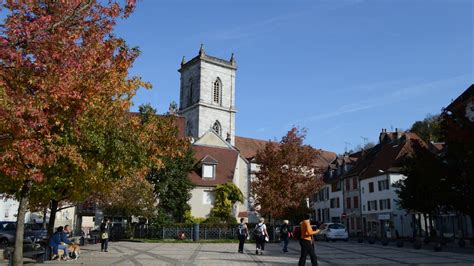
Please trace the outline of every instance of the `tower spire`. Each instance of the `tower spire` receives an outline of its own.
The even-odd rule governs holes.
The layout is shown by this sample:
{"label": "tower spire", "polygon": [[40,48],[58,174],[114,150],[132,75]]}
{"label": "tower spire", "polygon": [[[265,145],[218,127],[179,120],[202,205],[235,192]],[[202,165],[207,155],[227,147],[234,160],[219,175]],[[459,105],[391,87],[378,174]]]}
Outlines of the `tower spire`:
{"label": "tower spire", "polygon": [[181,66],[182,66],[186,63],[185,56],[182,57]]}
{"label": "tower spire", "polygon": [[235,65],[236,63],[234,55],[234,53],[232,53],[231,56],[230,61],[232,65]]}
{"label": "tower spire", "polygon": [[199,51],[199,56],[204,56],[205,55],[204,46],[201,42],[201,45]]}

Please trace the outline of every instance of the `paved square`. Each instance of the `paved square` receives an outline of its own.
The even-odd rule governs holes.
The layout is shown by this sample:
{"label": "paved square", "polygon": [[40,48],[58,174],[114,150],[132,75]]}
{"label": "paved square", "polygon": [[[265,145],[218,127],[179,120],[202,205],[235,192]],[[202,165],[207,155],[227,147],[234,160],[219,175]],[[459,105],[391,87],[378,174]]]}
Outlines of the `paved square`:
{"label": "paved square", "polygon": [[[118,242],[110,242],[108,253],[100,252],[100,244],[84,246],[80,258],[76,261],[49,261],[45,264],[57,264],[64,265],[68,264],[95,265],[297,265],[299,254],[299,244],[295,242],[290,242],[288,254],[281,252],[282,246],[278,244],[267,244],[263,255],[255,255],[255,244],[251,243],[245,245],[245,250],[244,254],[237,253],[237,244],[154,243]],[[338,265],[342,264],[351,265],[383,265],[390,264],[397,265],[401,264],[420,265],[474,265],[474,252],[470,253],[470,249],[463,253],[443,252],[435,252],[431,250],[416,250],[410,247],[400,248],[393,246],[382,246],[378,244],[361,244],[354,242],[316,242],[316,252],[320,265]],[[306,265],[310,265],[309,256]]]}

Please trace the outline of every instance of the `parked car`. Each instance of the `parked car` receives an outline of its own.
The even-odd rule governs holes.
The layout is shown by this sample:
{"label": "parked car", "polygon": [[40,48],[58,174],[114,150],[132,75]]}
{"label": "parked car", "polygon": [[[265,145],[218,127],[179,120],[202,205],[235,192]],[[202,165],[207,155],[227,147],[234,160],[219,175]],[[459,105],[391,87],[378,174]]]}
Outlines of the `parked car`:
{"label": "parked car", "polygon": [[46,241],[47,239],[47,230],[43,228],[42,224],[36,223],[28,223],[30,224],[25,224],[25,230],[30,231],[31,231],[31,233],[34,238],[33,240],[38,241]]}
{"label": "parked car", "polygon": [[[0,222],[0,247],[5,247],[13,244],[15,240],[16,230],[16,222],[9,222],[3,221],[5,222]],[[34,240],[34,236],[33,232],[29,229],[25,227],[24,238],[24,244],[33,242]]]}
{"label": "parked car", "polygon": [[348,241],[348,233],[345,226],[343,224],[337,223],[323,223],[320,227],[319,229],[321,230],[317,236],[315,238],[330,241],[330,240],[334,241],[339,239],[340,240]]}

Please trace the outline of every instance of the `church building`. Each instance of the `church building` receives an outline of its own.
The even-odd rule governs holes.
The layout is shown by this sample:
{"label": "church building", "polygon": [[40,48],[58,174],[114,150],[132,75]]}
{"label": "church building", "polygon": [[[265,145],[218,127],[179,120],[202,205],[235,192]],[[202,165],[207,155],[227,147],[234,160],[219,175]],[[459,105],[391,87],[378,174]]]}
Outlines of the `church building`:
{"label": "church building", "polygon": [[[217,185],[232,182],[239,187],[244,195],[244,202],[236,204],[233,210],[233,214],[236,218],[247,217],[251,223],[258,219],[250,192],[250,183],[258,166],[254,159],[257,151],[264,148],[267,141],[236,136],[235,132],[236,128],[235,119],[236,110],[235,101],[235,82],[237,66],[233,53],[229,60],[222,59],[207,55],[202,45],[198,55],[187,62],[183,59],[179,71],[181,75],[180,82],[180,97],[178,114],[185,118],[185,133],[193,142],[194,155],[197,163],[194,171],[190,173],[189,178],[196,186],[192,191],[192,197],[190,201],[192,215],[196,217],[208,217],[213,206],[215,197],[214,190]],[[335,154],[331,152],[321,151],[321,161],[327,165],[335,158]]]}

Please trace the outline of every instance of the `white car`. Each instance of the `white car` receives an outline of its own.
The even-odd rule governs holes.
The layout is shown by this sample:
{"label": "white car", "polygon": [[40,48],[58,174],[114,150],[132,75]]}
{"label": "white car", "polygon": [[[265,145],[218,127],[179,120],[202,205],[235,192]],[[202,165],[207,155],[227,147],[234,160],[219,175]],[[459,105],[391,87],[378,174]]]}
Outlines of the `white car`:
{"label": "white car", "polygon": [[318,239],[322,239],[327,241],[331,240],[334,241],[339,239],[340,240],[348,241],[348,233],[344,225],[339,223],[323,223],[320,227],[320,231],[317,236]]}

